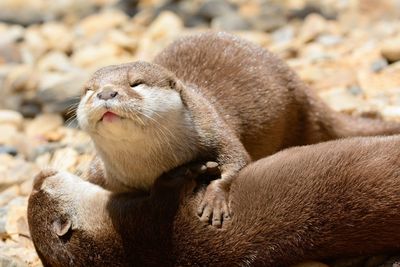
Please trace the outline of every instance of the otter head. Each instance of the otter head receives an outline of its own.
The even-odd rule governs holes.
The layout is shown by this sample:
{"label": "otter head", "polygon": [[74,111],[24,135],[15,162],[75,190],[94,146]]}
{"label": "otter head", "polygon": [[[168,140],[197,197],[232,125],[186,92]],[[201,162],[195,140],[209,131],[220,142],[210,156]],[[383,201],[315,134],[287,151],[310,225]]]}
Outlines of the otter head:
{"label": "otter head", "polygon": [[77,110],[77,118],[82,129],[89,133],[93,140],[106,169],[108,184],[112,184],[109,188],[119,188],[126,191],[126,187],[133,188],[148,189],[160,174],[193,159],[193,146],[191,142],[194,130],[189,113],[181,97],[182,83],[170,72],[159,65],[145,62],[135,62],[126,64],[105,67],[95,72],[84,88],[84,92]]}
{"label": "otter head", "polygon": [[84,92],[77,110],[77,115],[78,121],[82,129],[94,136],[101,136],[102,138],[117,141],[134,138],[162,125],[165,126],[175,120],[179,120],[185,111],[184,105],[177,87],[177,80],[174,75],[159,65],[145,62],[135,62],[126,64],[105,67],[95,72],[84,87]]}
{"label": "otter head", "polygon": [[[43,262],[44,266],[119,266],[123,261],[120,236],[114,230],[102,204],[106,199],[107,195],[105,190],[93,184],[88,183],[69,173],[43,172],[35,178],[33,190],[29,199],[28,210],[28,219],[31,237],[39,256]],[[116,257],[120,261],[115,261]]]}

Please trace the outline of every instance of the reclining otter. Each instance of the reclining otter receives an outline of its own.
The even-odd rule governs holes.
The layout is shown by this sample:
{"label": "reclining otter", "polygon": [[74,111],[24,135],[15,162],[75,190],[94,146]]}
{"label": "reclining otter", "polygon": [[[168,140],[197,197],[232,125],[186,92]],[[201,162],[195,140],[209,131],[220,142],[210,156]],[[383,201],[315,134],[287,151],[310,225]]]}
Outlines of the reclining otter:
{"label": "reclining otter", "polygon": [[291,148],[250,164],[242,170],[231,185],[230,203],[233,216],[221,229],[207,227],[207,223],[197,220],[196,208],[205,190],[193,190],[195,183],[180,172],[165,175],[158,179],[150,195],[145,197],[132,193],[115,194],[68,173],[44,172],[36,178],[33,192],[29,199],[28,218],[33,242],[45,266],[279,266],[285,266],[305,260],[372,254],[400,249],[400,136],[344,139],[308,146]]}

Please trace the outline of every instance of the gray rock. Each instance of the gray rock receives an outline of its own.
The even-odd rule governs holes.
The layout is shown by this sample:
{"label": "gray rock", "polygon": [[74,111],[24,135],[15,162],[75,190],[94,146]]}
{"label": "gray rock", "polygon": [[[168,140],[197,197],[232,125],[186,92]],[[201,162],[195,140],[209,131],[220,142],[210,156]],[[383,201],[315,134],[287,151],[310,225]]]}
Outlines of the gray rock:
{"label": "gray rock", "polygon": [[333,46],[341,43],[342,41],[342,37],[334,35],[327,34],[323,34],[323,35],[317,37],[317,42],[318,42],[323,45],[328,46]]}
{"label": "gray rock", "polygon": [[18,109],[24,117],[29,118],[33,118],[40,114],[42,111],[42,106],[38,101],[34,100],[23,100],[25,101],[21,101],[21,103]]}
{"label": "gray rock", "polygon": [[347,91],[351,94],[355,96],[356,96],[364,94],[364,91],[362,90],[363,89],[357,86],[352,86],[348,88]]}
{"label": "gray rock", "polygon": [[290,10],[287,16],[291,19],[299,19],[303,20],[309,15],[313,13],[318,14],[322,16],[327,19],[336,19],[337,17],[337,12],[338,11],[333,8],[323,8],[316,3],[310,3],[312,4],[307,4],[302,7],[302,8]]}
{"label": "gray rock", "polygon": [[288,26],[283,27],[273,32],[272,35],[271,35],[274,42],[275,43],[287,43],[293,40],[295,31],[293,27],[288,25]]}
{"label": "gray rock", "polygon": [[5,145],[0,145],[0,154],[8,154],[14,156],[16,156],[18,153],[17,149],[13,147]]}
{"label": "gray rock", "polygon": [[212,20],[212,19],[217,17],[221,17],[234,12],[235,11],[235,7],[227,1],[221,0],[208,0],[210,1],[205,1],[199,8],[197,15],[201,16],[208,20]]}
{"label": "gray rock", "polygon": [[386,68],[389,65],[386,59],[382,58],[374,61],[373,61],[370,67],[370,69],[374,72],[379,72]]}
{"label": "gray rock", "polygon": [[218,30],[233,31],[248,30],[252,27],[251,26],[246,20],[239,15],[235,13],[226,13],[228,14],[214,18],[211,23],[211,27]]}
{"label": "gray rock", "polygon": [[266,2],[261,7],[260,14],[256,16],[250,18],[250,22],[252,27],[252,29],[260,31],[269,32],[276,30],[286,25],[287,25],[287,20],[284,11],[280,5],[275,4]]}
{"label": "gray rock", "polygon": [[35,100],[43,106],[43,111],[50,113],[67,113],[69,108],[73,105],[79,102],[79,98],[83,85],[87,80],[89,76],[86,72],[82,71],[83,72],[74,72],[66,74],[54,75],[43,75],[43,78],[39,86],[39,91]]}

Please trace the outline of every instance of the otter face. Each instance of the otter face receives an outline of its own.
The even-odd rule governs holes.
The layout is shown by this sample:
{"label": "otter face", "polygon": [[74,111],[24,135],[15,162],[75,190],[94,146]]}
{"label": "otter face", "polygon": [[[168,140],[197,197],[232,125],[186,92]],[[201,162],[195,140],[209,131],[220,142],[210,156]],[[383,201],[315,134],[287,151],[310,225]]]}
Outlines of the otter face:
{"label": "otter face", "polygon": [[196,135],[190,114],[181,97],[181,85],[174,75],[159,65],[143,62],[132,63],[106,67],[97,71],[88,82],[77,110],[77,118],[82,129],[88,132],[94,142],[97,151],[104,164],[107,187],[115,192],[124,192],[128,189],[139,188],[143,190],[148,190],[158,176],[169,170],[193,159],[197,151],[194,145]]}
{"label": "otter face", "polygon": [[[89,183],[71,174],[64,172],[43,172],[35,178],[34,188],[29,200],[28,209],[28,219],[31,235],[37,251],[45,266],[114,266],[115,262],[111,262],[114,256],[121,254],[119,235],[114,230],[102,204],[107,198],[107,191],[95,185]],[[102,249],[104,245],[114,248],[109,250]]]}
{"label": "otter face", "polygon": [[185,110],[180,94],[175,88],[176,82],[174,75],[158,65],[144,62],[137,62],[126,64],[106,67],[101,69],[94,73],[92,77],[85,86],[84,92],[77,110],[77,115],[78,121],[82,129],[93,135],[97,135],[107,139],[111,139],[115,141],[134,138],[138,135],[147,135],[149,131],[165,131],[169,124],[174,124],[182,120],[182,116]]}

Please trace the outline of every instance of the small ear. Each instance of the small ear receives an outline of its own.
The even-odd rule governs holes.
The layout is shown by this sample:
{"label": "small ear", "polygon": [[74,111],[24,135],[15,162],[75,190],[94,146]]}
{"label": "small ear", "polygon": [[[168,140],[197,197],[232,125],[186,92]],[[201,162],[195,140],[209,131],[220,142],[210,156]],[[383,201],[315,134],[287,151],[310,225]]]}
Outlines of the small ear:
{"label": "small ear", "polygon": [[59,218],[55,220],[52,225],[53,227],[54,232],[58,235],[57,236],[61,237],[67,234],[71,228],[72,224],[70,219],[69,218],[63,219]]}

